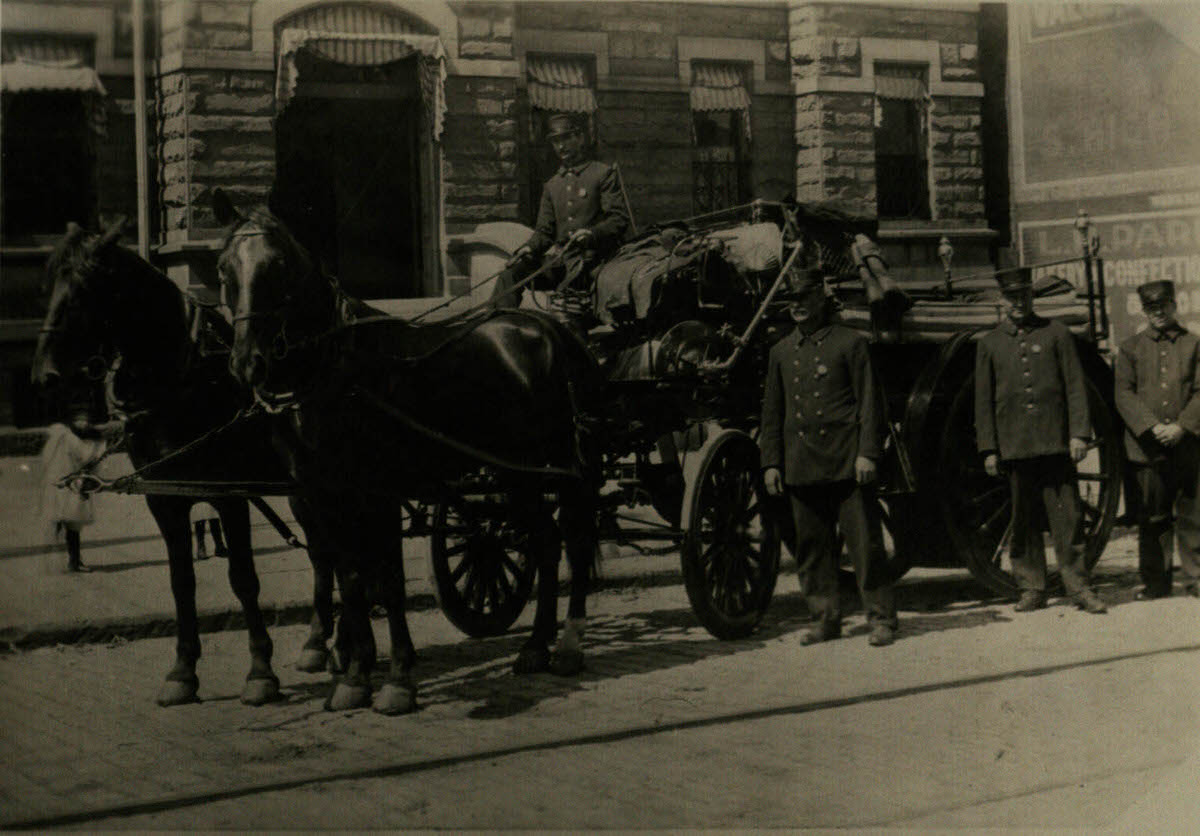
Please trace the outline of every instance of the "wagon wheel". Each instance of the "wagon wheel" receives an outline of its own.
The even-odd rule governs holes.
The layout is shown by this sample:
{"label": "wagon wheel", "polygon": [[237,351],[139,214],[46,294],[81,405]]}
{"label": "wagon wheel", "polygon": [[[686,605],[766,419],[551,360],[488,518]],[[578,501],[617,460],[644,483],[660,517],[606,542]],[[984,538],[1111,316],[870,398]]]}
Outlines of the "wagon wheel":
{"label": "wagon wheel", "polygon": [[451,622],[469,636],[480,638],[504,634],[520,616],[531,594],[537,565],[536,555],[530,554],[531,542],[528,532],[505,513],[503,506],[497,503],[456,498],[442,503],[435,508],[431,532],[430,569],[438,604]]}
{"label": "wagon wheel", "polygon": [[707,441],[696,462],[688,468],[690,477],[684,499],[685,532],[680,551],[685,587],[694,612],[708,631],[721,640],[748,636],[758,624],[771,600],[779,568],[780,538],[778,525],[769,513],[764,515],[763,488],[758,447],[748,435],[736,430],[725,430]]}
{"label": "wagon wheel", "polygon": [[[974,375],[970,374],[962,384],[952,401],[939,453],[938,503],[955,549],[975,577],[996,593],[1012,597],[1020,591],[1009,569],[1009,548],[1011,537],[1011,492],[1005,476],[994,478],[987,475],[976,446],[974,427]],[[1101,556],[1115,520],[1121,487],[1122,455],[1120,429],[1107,402],[1092,379],[1084,377],[1094,435],[1088,456],[1078,464],[1076,478],[1084,527],[1086,567],[1090,572]],[[1056,571],[1047,580],[1055,588],[1062,582]],[[1047,562],[1054,565],[1048,552]]]}

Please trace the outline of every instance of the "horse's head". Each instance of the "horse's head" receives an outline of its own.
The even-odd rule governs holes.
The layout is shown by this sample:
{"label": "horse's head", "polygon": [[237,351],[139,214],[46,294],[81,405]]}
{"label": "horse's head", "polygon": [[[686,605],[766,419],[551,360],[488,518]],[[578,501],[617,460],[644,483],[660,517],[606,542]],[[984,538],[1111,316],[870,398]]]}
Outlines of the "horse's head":
{"label": "horse's head", "polygon": [[117,243],[125,228],[125,218],[120,218],[101,235],[90,234],[74,223],[68,224],[66,232],[49,257],[46,269],[46,290],[49,295],[47,313],[39,334],[32,370],[32,378],[37,385],[49,386],[81,369],[92,379],[100,378],[108,367],[113,349],[112,333],[117,299],[112,287],[113,258],[119,249]]}
{"label": "horse's head", "polygon": [[306,372],[302,358],[294,356],[296,349],[329,325],[333,312],[329,300],[330,286],[317,269],[312,258],[270,211],[259,207],[244,214],[238,211],[220,188],[214,193],[214,211],[219,222],[229,229],[218,264],[223,302],[233,314],[234,340],[229,367],[236,380],[259,391],[294,389],[298,378]]}

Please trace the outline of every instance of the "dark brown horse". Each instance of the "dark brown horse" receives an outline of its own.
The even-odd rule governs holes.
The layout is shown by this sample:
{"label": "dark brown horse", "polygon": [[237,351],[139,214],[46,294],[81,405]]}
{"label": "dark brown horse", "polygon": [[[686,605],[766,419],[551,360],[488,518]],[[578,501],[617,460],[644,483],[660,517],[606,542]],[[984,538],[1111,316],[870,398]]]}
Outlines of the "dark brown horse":
{"label": "dark brown horse", "polygon": [[[350,660],[326,706],[338,710],[371,702],[370,674],[377,659],[368,606],[375,599],[387,609],[391,639],[390,670],[373,704],[382,714],[413,711],[417,692],[411,671],[416,656],[406,623],[400,508],[404,497],[433,501],[454,492],[454,482],[487,466],[535,543],[540,575],[534,629],[513,667],[518,672],[576,673],[582,666],[581,641],[590,568],[596,548],[594,458],[582,450],[587,444],[582,412],[599,390],[598,369],[582,344],[555,321],[515,310],[448,324],[416,327],[387,316],[353,320],[371,312],[343,295],[273,214],[261,209],[242,216],[219,191],[214,206],[219,220],[231,228],[219,264],[223,293],[234,315],[233,374],[279,411],[278,436],[293,476],[313,512],[314,526],[336,546],[343,612],[338,631],[352,633]],[[558,541],[544,496],[548,490],[557,493],[560,526],[573,576],[566,630],[552,653],[557,627]]]}
{"label": "dark brown horse", "polygon": [[[108,371],[109,407],[126,415],[125,432],[128,453],[136,469],[157,461],[232,420],[247,397],[228,376],[226,351],[205,351],[206,345],[231,344],[233,331],[224,319],[181,292],[167,276],[118,243],[123,222],[118,222],[101,237],[71,224],[48,261],[49,306],[37,346],[33,369],[34,382],[48,388],[72,383],[81,368],[90,367],[93,376]],[[195,596],[190,511],[197,498],[148,494],[145,499],[166,543],[177,622],[177,657],[156,700],[166,706],[196,701],[199,684],[195,669],[201,653]],[[258,705],[278,697],[280,686],[271,666],[273,648],[258,602],[260,587],[251,552],[249,513],[246,499],[205,498],[218,511],[227,537],[229,582],[242,607],[249,633],[251,664],[241,701]],[[268,481],[267,473],[286,477],[269,444],[269,427],[262,421],[233,425],[199,455],[172,465],[172,478],[200,481],[228,481],[235,472]],[[328,659],[326,640],[333,634],[333,569],[319,560],[320,548],[308,541],[315,571],[313,628],[298,666],[306,670],[324,670]],[[292,504],[297,519],[305,523],[303,506]]]}

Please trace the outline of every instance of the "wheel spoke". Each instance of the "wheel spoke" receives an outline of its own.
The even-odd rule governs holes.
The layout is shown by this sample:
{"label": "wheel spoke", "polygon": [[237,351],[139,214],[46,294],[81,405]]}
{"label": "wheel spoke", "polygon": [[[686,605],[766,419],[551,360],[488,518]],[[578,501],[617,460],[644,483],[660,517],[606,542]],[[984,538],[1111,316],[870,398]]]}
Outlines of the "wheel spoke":
{"label": "wheel spoke", "polygon": [[501,555],[502,568],[507,569],[509,574],[515,579],[522,577],[524,573],[512,556],[506,552]]}
{"label": "wheel spoke", "polygon": [[998,493],[1007,492],[1007,486],[1003,484],[999,484],[994,486],[987,490],[968,498],[967,503],[974,506],[981,506],[985,504]]}
{"label": "wheel spoke", "polygon": [[472,562],[467,555],[451,570],[450,577],[452,583],[456,586],[462,578],[471,568]]}
{"label": "wheel spoke", "polygon": [[451,546],[448,540],[444,555],[448,558],[455,556],[464,552],[468,548],[470,540],[465,539],[457,541],[455,545]]}
{"label": "wheel spoke", "polygon": [[1004,551],[1010,545],[1013,532],[1011,521],[1005,530],[1000,540],[994,548],[991,561],[993,566],[1000,568]]}
{"label": "wheel spoke", "polygon": [[496,583],[497,593],[501,596],[501,600],[507,601],[515,597],[515,589],[508,576],[504,571],[497,571],[495,585]]}
{"label": "wheel spoke", "polygon": [[1006,501],[995,510],[992,514],[979,528],[979,532],[987,532],[992,530],[996,523],[1006,516],[1011,517],[1011,501]]}

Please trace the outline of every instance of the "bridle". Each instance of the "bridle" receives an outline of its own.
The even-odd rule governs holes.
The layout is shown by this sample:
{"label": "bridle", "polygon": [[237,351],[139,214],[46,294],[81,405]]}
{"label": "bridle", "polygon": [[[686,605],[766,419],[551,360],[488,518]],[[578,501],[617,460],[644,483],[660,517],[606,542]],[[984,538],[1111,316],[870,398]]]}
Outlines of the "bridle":
{"label": "bridle", "polygon": [[[235,326],[240,322],[253,322],[267,320],[277,320],[280,325],[272,340],[269,353],[272,360],[282,361],[296,349],[319,342],[336,328],[298,339],[289,338],[288,325],[300,311],[296,302],[298,294],[286,293],[280,305],[267,309],[234,314],[230,321]],[[276,414],[290,408],[296,407],[308,392],[294,389],[282,392],[274,392],[260,384],[250,387],[256,404],[269,413]],[[261,228],[245,230],[238,226],[226,239],[226,249],[235,239],[266,236],[270,234],[270,230]],[[341,293],[331,279],[335,299],[334,320],[338,317],[336,300]],[[222,303],[231,308],[225,296],[224,286],[221,287]],[[252,218],[244,220],[243,226],[259,223]],[[315,268],[310,268],[310,272],[316,272]]]}
{"label": "bridle", "polygon": [[[101,339],[96,341],[98,346],[95,352],[77,366],[87,379],[93,382],[97,382],[104,379],[118,358],[119,354],[108,340]],[[38,329],[39,336],[44,335],[60,336],[68,331],[63,325],[43,326]]]}

